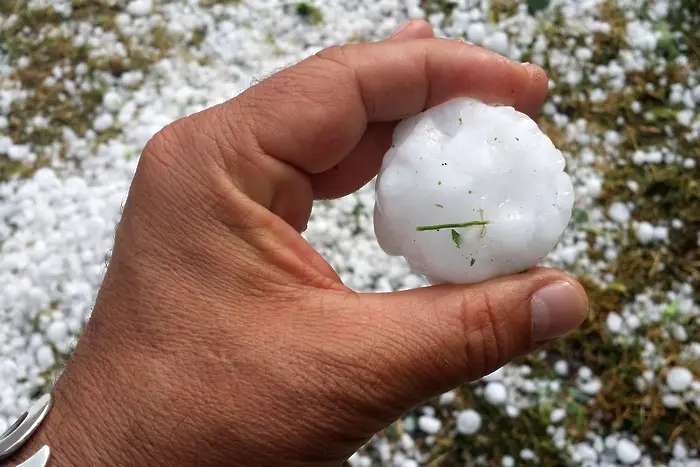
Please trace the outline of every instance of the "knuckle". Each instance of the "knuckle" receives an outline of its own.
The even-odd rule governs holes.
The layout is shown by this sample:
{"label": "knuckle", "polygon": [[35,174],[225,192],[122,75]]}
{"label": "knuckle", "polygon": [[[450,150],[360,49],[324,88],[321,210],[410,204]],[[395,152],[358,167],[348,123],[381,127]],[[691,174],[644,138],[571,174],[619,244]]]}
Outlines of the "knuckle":
{"label": "knuckle", "polygon": [[340,78],[344,78],[344,84],[350,92],[350,95],[354,95],[361,100],[365,113],[370,118],[375,115],[377,106],[375,101],[366,97],[362,91],[363,85],[353,63],[351,51],[355,51],[362,52],[363,44],[347,44],[345,45],[336,45],[318,52],[316,56],[327,63],[329,62],[342,70],[342,76],[334,76],[334,80],[338,83],[343,82]]}
{"label": "knuckle", "polygon": [[183,154],[186,142],[182,140],[186,132],[183,121],[179,120],[168,125],[155,134],[148,142],[144,148],[140,161],[140,165],[148,169],[148,172],[155,171],[157,175],[163,175],[163,172],[183,172]]}
{"label": "knuckle", "polygon": [[[252,143],[266,154],[286,160],[286,154],[309,152],[313,154],[296,163],[305,171],[314,172],[326,170],[325,161],[328,153],[309,149],[310,144],[317,148],[329,148],[328,152],[341,152],[348,151],[345,132],[338,131],[338,121],[348,114],[363,112],[357,93],[354,74],[337,52],[320,52],[305,61],[282,71],[260,82],[236,98],[237,104],[229,106],[244,116],[241,125],[247,128]],[[303,115],[304,125],[299,125],[299,115]],[[241,131],[232,128],[230,132]],[[229,123],[235,118],[228,118]]]}
{"label": "knuckle", "polygon": [[347,52],[349,47],[353,46],[346,44],[342,45],[334,45],[326,48],[316,53],[315,55],[320,58],[326,60],[332,61],[344,67],[348,67]]}

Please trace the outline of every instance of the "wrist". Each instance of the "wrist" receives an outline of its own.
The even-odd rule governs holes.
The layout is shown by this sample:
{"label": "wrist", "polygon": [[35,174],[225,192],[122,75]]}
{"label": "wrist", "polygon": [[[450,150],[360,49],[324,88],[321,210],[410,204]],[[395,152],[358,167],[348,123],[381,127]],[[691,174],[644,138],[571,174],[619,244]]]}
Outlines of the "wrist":
{"label": "wrist", "polygon": [[81,445],[86,440],[81,426],[79,427],[67,407],[66,401],[58,387],[52,391],[53,404],[46,417],[29,439],[3,466],[15,467],[20,465],[34,455],[44,446],[48,446],[50,450],[50,456],[47,466],[54,467],[71,467],[83,464],[87,458],[83,452],[85,448]]}
{"label": "wrist", "polygon": [[73,362],[65,371],[51,391],[53,403],[46,417],[27,441],[2,467],[17,467],[30,458],[45,445],[51,450],[47,467],[70,467],[120,465],[119,452],[113,448],[113,428],[104,421],[109,415],[98,406],[105,403],[104,396],[84,375],[90,371],[79,371],[78,362]]}

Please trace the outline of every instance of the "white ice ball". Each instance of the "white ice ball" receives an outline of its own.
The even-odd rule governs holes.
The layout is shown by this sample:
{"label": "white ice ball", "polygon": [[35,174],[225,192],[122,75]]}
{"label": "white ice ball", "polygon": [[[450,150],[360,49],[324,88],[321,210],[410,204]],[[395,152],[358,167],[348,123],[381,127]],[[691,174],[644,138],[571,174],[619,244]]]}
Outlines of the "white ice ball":
{"label": "white ice ball", "polygon": [[442,424],[440,420],[437,417],[425,415],[418,418],[418,426],[420,429],[422,431],[429,434],[435,434],[439,432],[441,428]]}
{"label": "white ice ball", "polygon": [[490,403],[494,405],[503,405],[506,403],[508,394],[507,389],[503,383],[497,382],[491,382],[485,387],[484,392],[484,396],[486,400]]}
{"label": "white ice ball", "polygon": [[47,345],[41,345],[36,351],[36,360],[38,368],[42,371],[48,371],[54,366],[56,362],[54,354],[52,349]]}
{"label": "white ice ball", "polygon": [[553,423],[558,423],[565,419],[567,414],[566,409],[562,408],[557,408],[552,411],[550,415],[550,421]]}
{"label": "white ice ball", "polygon": [[616,455],[619,460],[624,464],[633,464],[639,461],[641,457],[641,450],[636,444],[629,440],[625,439],[621,439],[617,444],[615,448]]}
{"label": "white ice ball", "polygon": [[135,16],[144,16],[150,14],[153,8],[153,4],[152,0],[132,0],[127,6],[126,10],[130,15]]}
{"label": "white ice ball", "polygon": [[570,220],[574,199],[574,190],[569,176],[564,172],[564,157],[532,119],[510,107],[488,105],[469,98],[456,98],[401,122],[394,132],[393,145],[384,158],[377,181],[374,226],[380,246],[390,255],[404,256],[415,273],[423,275],[432,283],[473,283],[500,276],[520,272],[534,266],[554,248]]}
{"label": "white ice ball", "polygon": [[456,428],[459,433],[467,435],[471,435],[475,433],[480,429],[482,421],[480,414],[473,410],[469,409],[463,411],[458,414],[456,421]]}
{"label": "white ice ball", "polygon": [[667,385],[672,392],[682,392],[689,388],[693,381],[693,375],[687,368],[681,367],[673,367],[667,372],[666,381]]}

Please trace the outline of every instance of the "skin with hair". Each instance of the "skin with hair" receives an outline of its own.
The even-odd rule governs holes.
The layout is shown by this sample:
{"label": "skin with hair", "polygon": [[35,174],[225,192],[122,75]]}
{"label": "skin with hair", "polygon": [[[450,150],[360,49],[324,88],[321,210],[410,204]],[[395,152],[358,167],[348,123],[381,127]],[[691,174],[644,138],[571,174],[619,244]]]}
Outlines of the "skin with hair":
{"label": "skin with hair", "polygon": [[588,302],[582,287],[563,272],[543,268],[470,286],[441,286],[390,294],[359,294],[348,289],[318,253],[300,235],[308,221],[313,199],[339,197],[355,191],[376,175],[397,121],[454,97],[468,95],[488,102],[512,105],[531,116],[537,113],[547,92],[547,78],[539,67],[514,63],[492,52],[457,41],[436,39],[427,23],[417,20],[384,42],[330,48],[253,86],[233,100],[175,122],[154,136],[143,152],[117,232],[111,262],[88,325],[70,361],[53,390],[55,405],[38,433],[10,465],[16,465],[45,443],[52,447],[51,467],[82,466],[338,466],[378,431],[424,400],[481,376],[580,325]]}

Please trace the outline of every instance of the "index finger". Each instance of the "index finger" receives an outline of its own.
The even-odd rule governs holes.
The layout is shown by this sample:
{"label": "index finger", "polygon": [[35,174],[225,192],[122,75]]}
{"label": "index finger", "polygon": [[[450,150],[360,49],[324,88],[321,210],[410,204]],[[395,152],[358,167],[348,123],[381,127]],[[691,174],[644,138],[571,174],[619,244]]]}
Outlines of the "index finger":
{"label": "index finger", "polygon": [[488,102],[514,106],[521,111],[532,114],[537,112],[547,92],[547,78],[542,70],[533,65],[525,66],[485,49],[445,38],[339,46],[326,49],[294,66],[278,73],[254,86],[229,103],[233,118],[246,121],[258,147],[266,154],[286,162],[309,174],[323,172],[335,166],[352,151],[361,139],[370,122],[389,122],[408,117],[454,97],[469,96]]}

